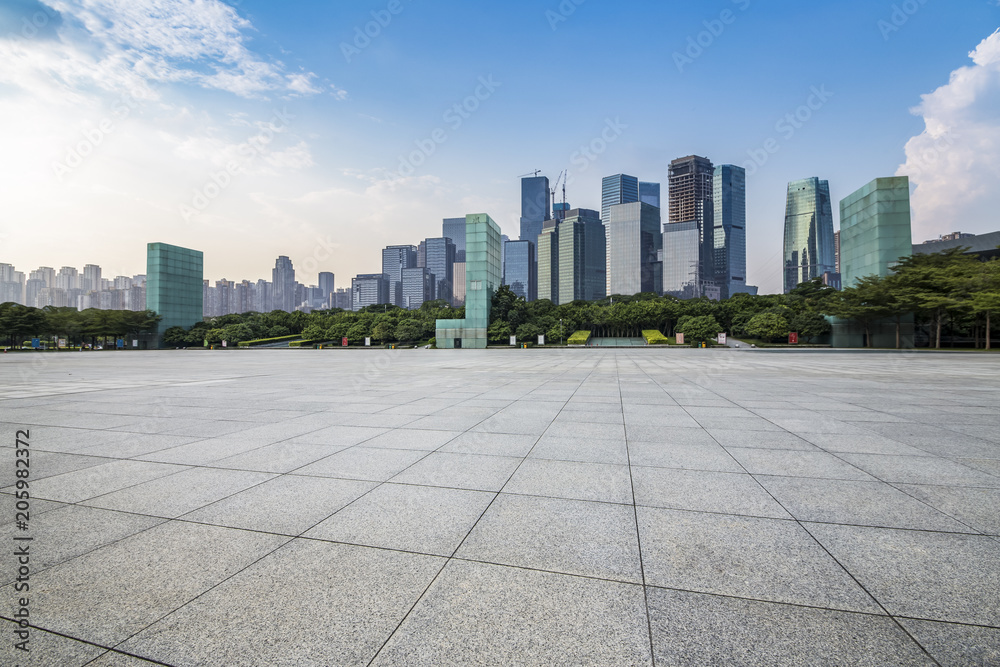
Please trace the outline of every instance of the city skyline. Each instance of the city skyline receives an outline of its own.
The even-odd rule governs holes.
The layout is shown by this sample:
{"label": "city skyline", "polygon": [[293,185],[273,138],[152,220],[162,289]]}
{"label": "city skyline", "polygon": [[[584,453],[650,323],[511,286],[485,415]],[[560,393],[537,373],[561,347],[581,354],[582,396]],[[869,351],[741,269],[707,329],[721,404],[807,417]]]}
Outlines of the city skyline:
{"label": "city skyline", "polygon": [[[126,16],[116,18],[107,2],[59,4],[25,0],[0,8],[0,53],[9,65],[1,75],[0,114],[8,156],[1,175],[9,211],[0,229],[0,261],[23,267],[77,265],[85,258],[104,266],[106,276],[141,274],[145,245],[152,239],[204,251],[206,277],[263,277],[276,254],[286,254],[311,284],[320,270],[348,277],[375,270],[379,251],[390,244],[415,242],[446,216],[485,209],[511,239],[519,236],[518,176],[536,169],[551,179],[566,169],[568,199],[573,207],[600,210],[600,182],[607,174],[628,173],[665,185],[669,160],[687,154],[708,155],[714,163],[747,166],[747,282],[767,293],[781,292],[781,238],[785,183],[814,175],[829,181],[835,201],[875,178],[899,173],[911,177],[915,238],[932,238],[958,230],[980,234],[994,229],[999,194],[982,186],[995,176],[1000,156],[980,147],[1000,124],[992,104],[1000,61],[997,3],[926,4],[896,17],[892,6],[850,0],[833,9],[780,2],[764,7],[742,0],[713,7],[641,5],[618,9],[592,3],[543,6],[520,2],[484,9],[449,3],[427,8],[403,2],[395,15],[382,3],[346,7],[304,2],[297,7],[314,17],[305,28],[284,8],[253,0],[230,5],[173,3],[155,20],[139,1]],[[554,71],[565,88],[605,80],[606,95],[585,110],[569,110],[552,91]],[[461,55],[448,35],[460,25],[487,26],[494,55]],[[592,43],[595,52],[551,67],[564,40]],[[156,20],[171,20],[191,28],[187,36],[157,37]],[[650,65],[620,79],[608,78],[628,61]],[[789,24],[821,23],[825,30],[792,34]],[[529,56],[518,52],[525,39],[545,46]],[[75,58],[93,67],[75,72],[60,69]],[[367,44],[356,36],[378,18]],[[864,73],[886,68],[894,73],[889,79]],[[137,66],[146,58],[162,66],[154,71]],[[790,47],[799,55],[792,66],[783,60]],[[667,98],[691,102],[665,109]]]}

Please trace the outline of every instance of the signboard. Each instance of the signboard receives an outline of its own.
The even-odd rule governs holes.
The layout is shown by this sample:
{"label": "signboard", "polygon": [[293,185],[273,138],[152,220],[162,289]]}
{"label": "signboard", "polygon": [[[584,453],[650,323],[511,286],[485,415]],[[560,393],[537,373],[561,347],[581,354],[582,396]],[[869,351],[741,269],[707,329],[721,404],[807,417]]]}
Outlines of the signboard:
{"label": "signboard", "polygon": [[124,339],[116,339],[116,349],[124,349],[125,345],[125,343]]}
{"label": "signboard", "polygon": [[347,347],[349,344],[348,339],[347,337],[343,337],[342,340],[342,346]]}
{"label": "signboard", "polygon": [[719,333],[717,337],[717,340],[718,344],[723,345],[727,345],[727,334],[725,333]]}
{"label": "signboard", "polygon": [[543,335],[539,335],[538,338],[538,345],[542,346],[545,345],[545,336]]}
{"label": "signboard", "polygon": [[684,343],[684,334],[682,333],[677,333],[676,336],[676,341],[678,345],[683,345]]}
{"label": "signboard", "polygon": [[134,348],[138,348],[139,344],[139,341],[134,339],[132,342],[132,347]]}
{"label": "signboard", "polygon": [[516,346],[517,342],[516,337],[515,335],[511,335],[510,338],[510,345],[512,346]]}
{"label": "signboard", "polygon": [[223,340],[222,343],[222,347],[225,348],[227,347],[227,341]]}
{"label": "signboard", "polygon": [[366,337],[365,340],[365,346],[370,346],[371,344],[371,339],[370,337]]}
{"label": "signboard", "polygon": [[789,335],[789,344],[798,344],[798,333],[796,332],[790,332]]}
{"label": "signboard", "polygon": [[63,338],[59,338],[61,339],[58,339],[57,344],[59,348],[66,348],[68,343],[67,339]]}
{"label": "signboard", "polygon": [[39,338],[32,338],[31,341],[31,345],[33,349],[39,349],[41,345],[40,340]]}

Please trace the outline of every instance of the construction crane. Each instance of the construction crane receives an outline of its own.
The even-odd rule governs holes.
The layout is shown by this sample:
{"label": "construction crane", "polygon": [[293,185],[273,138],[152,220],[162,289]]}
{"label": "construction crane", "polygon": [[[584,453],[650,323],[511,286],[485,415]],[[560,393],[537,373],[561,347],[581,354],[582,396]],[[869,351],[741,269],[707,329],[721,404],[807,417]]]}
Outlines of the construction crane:
{"label": "construction crane", "polygon": [[566,203],[566,177],[569,173],[564,169],[559,175],[553,184],[551,190],[551,200],[554,208],[556,201],[556,194],[559,183],[562,181],[562,204]]}
{"label": "construction crane", "polygon": [[537,169],[532,173],[524,174],[518,177],[519,178],[525,178],[530,176],[533,177],[537,177],[538,174],[542,171]]}

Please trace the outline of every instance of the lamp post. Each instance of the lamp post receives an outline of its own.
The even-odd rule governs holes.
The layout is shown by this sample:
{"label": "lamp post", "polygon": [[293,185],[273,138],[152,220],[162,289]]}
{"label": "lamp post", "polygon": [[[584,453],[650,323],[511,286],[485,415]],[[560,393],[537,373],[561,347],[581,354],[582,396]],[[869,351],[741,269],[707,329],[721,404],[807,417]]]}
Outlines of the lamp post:
{"label": "lamp post", "polygon": [[561,346],[563,343],[564,337],[563,320],[564,319],[560,318],[560,334]]}

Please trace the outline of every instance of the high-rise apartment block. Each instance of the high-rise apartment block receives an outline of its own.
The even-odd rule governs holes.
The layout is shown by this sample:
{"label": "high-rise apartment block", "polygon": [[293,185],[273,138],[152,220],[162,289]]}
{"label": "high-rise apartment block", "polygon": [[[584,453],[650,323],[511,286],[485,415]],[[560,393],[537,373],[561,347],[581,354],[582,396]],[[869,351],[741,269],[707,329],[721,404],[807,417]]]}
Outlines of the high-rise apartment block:
{"label": "high-rise apartment block", "polygon": [[486,214],[469,214],[466,219],[466,284],[465,319],[453,320],[438,320],[436,324],[436,343],[439,348],[486,348],[488,343],[487,331],[493,295],[501,283],[501,235],[498,225]]}
{"label": "high-rise apartment block", "polygon": [[147,247],[147,286],[146,307],[161,316],[156,332],[158,340],[162,340],[162,334],[168,329],[176,326],[189,328],[203,319],[203,252],[162,243],[149,243]]}
{"label": "high-rise apartment block", "polygon": [[611,205],[608,219],[604,221],[606,233],[607,272],[608,295],[630,295],[642,292],[658,293],[661,289],[662,279],[662,268],[658,256],[662,248],[660,209],[641,202]]}
{"label": "high-rise apartment block", "polygon": [[832,207],[828,182],[814,177],[788,183],[788,188],[785,219],[783,263],[784,269],[784,292],[788,293],[799,284],[835,271],[834,236]]}

